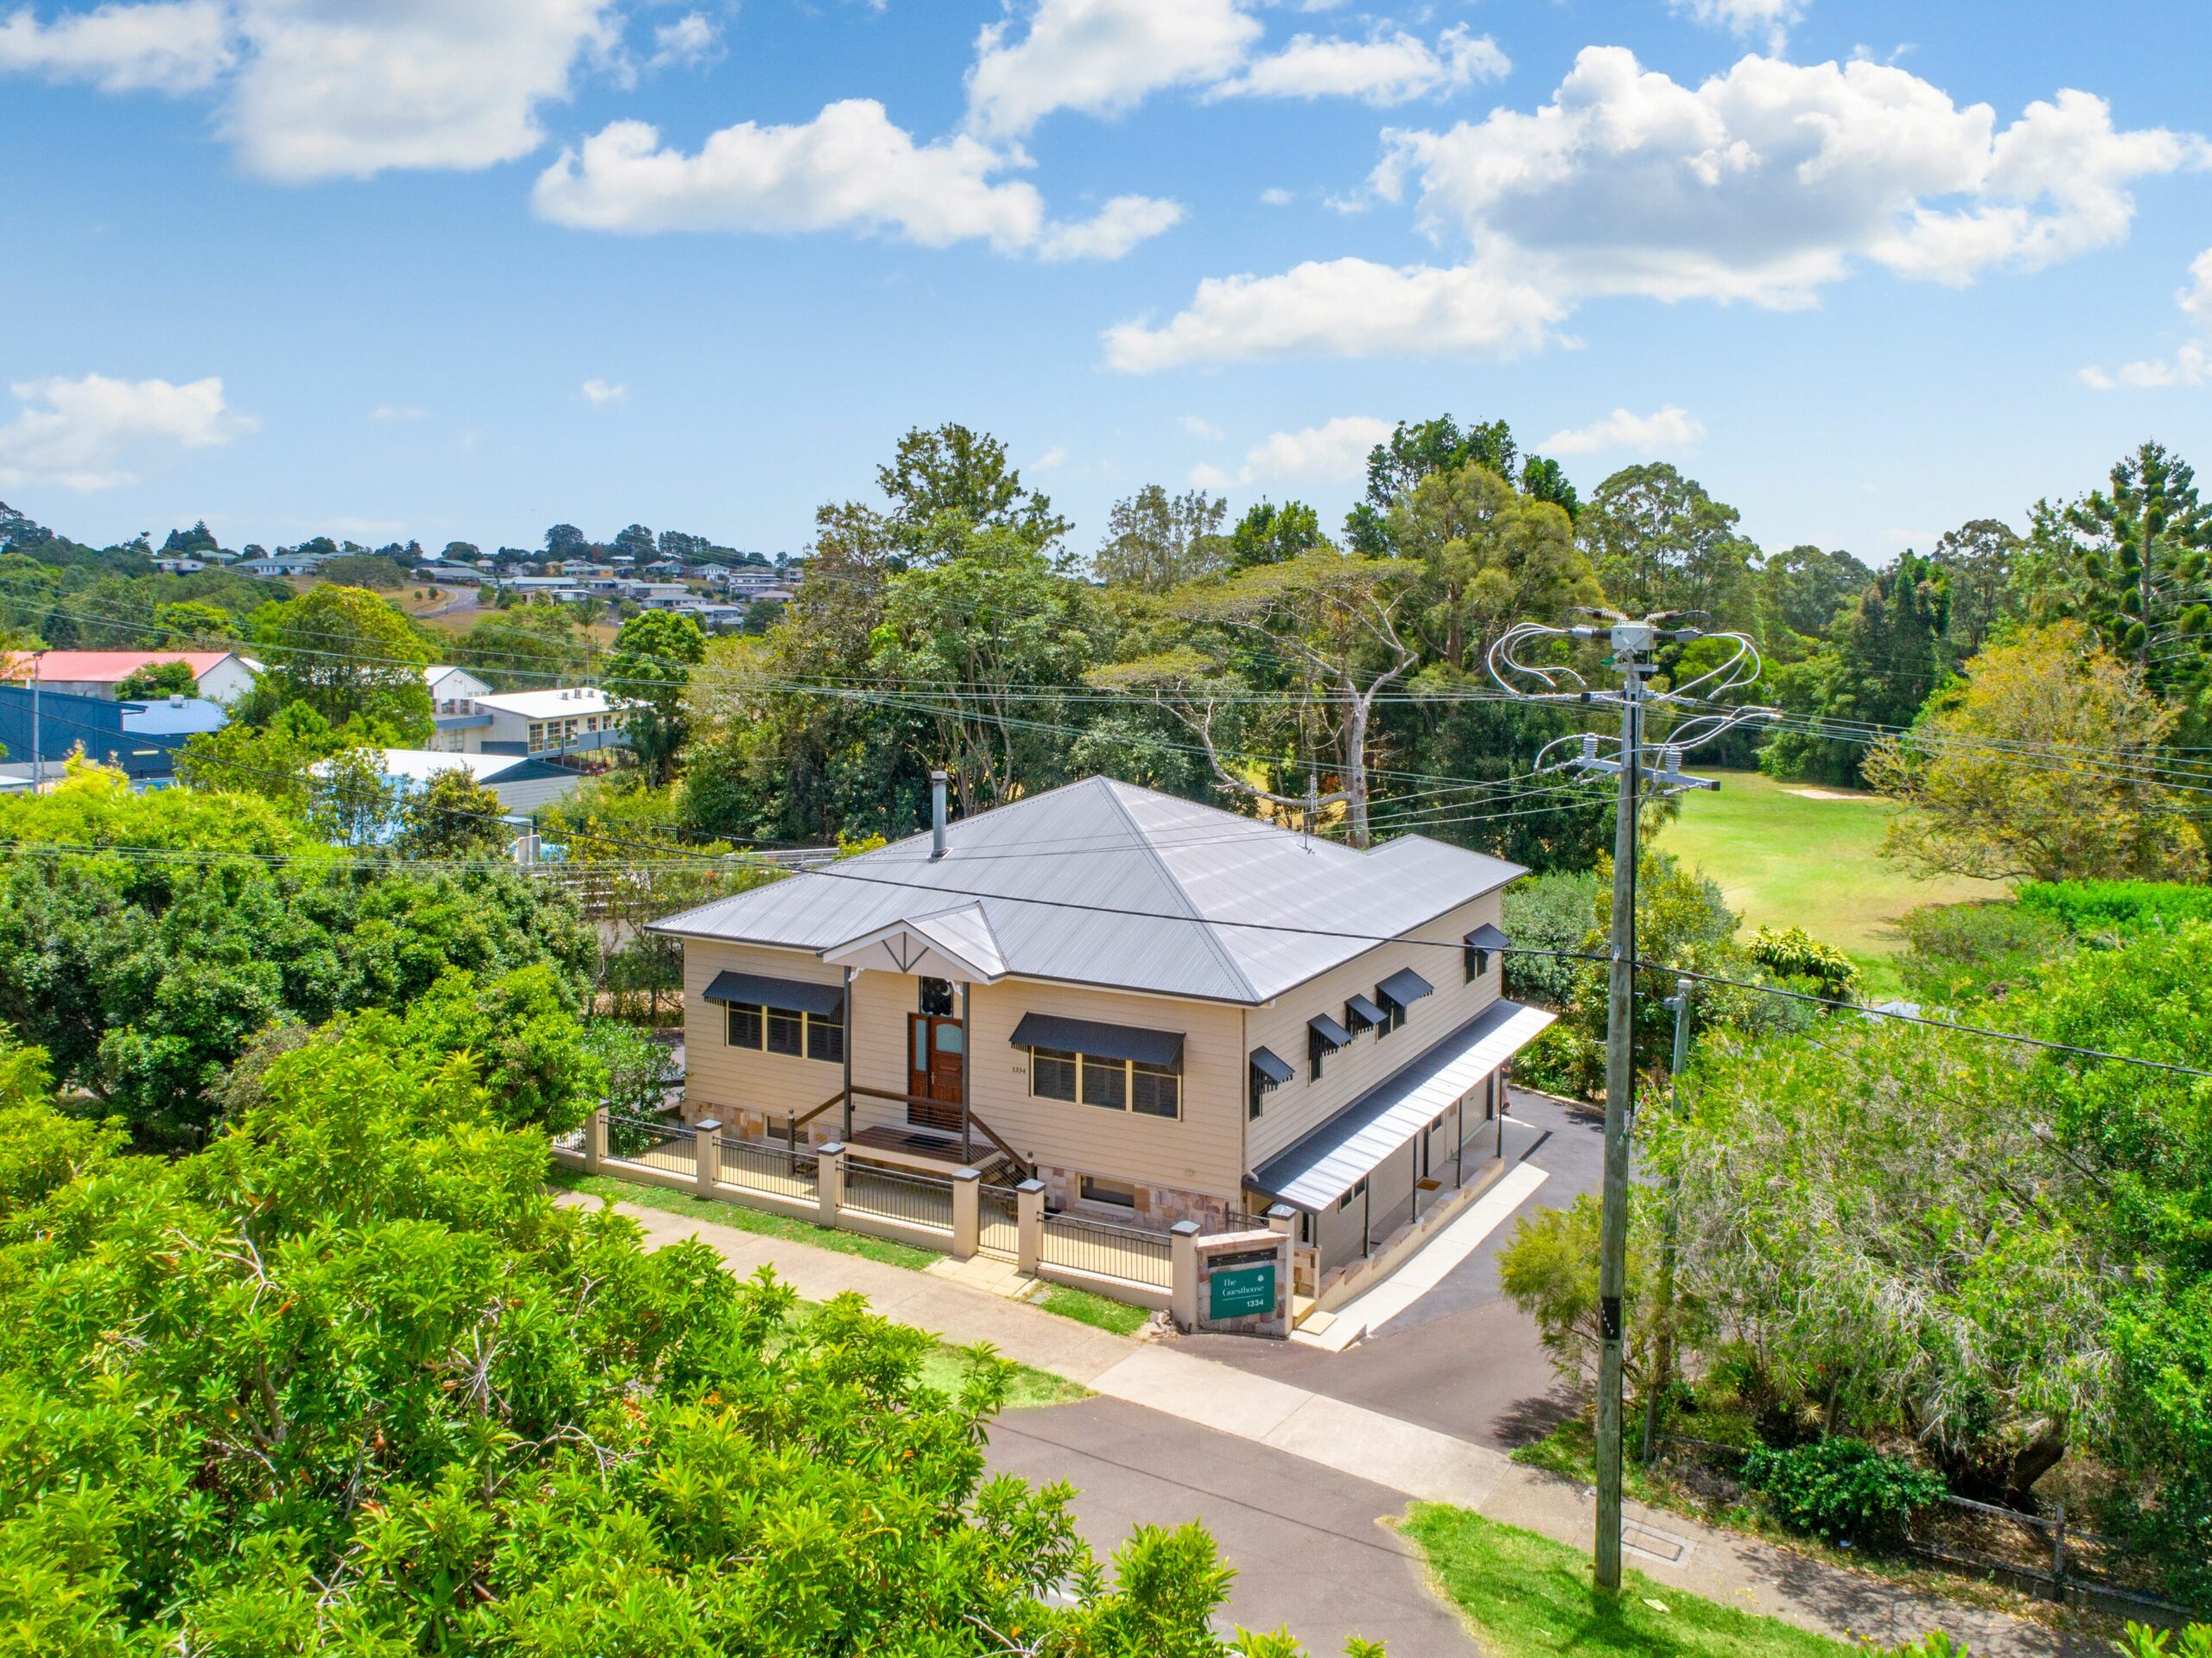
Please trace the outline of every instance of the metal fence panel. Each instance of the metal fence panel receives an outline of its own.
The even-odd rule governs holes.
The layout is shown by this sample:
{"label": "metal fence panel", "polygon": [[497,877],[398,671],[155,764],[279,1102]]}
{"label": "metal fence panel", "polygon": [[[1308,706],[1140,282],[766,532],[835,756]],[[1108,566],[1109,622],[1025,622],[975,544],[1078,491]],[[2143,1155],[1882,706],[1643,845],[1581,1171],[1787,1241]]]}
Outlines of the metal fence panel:
{"label": "metal fence panel", "polygon": [[1168,1235],[1064,1214],[1045,1216],[1039,1255],[1042,1263],[1122,1279],[1162,1288],[1172,1286],[1172,1240]]}
{"label": "metal fence panel", "polygon": [[720,1180],[735,1188],[810,1202],[818,1197],[817,1159],[810,1152],[795,1150],[780,1143],[722,1136],[718,1139]]}
{"label": "metal fence panel", "polygon": [[623,1161],[689,1177],[696,1177],[696,1140],[694,1131],[682,1124],[662,1119],[638,1118],[608,1114],[608,1154]]}
{"label": "metal fence panel", "polygon": [[845,1172],[844,1206],[881,1217],[950,1232],[952,1227],[952,1192],[950,1180],[848,1162]]}
{"label": "metal fence panel", "polygon": [[1019,1195],[1014,1190],[986,1185],[979,1187],[979,1251],[1010,1260],[1019,1258]]}

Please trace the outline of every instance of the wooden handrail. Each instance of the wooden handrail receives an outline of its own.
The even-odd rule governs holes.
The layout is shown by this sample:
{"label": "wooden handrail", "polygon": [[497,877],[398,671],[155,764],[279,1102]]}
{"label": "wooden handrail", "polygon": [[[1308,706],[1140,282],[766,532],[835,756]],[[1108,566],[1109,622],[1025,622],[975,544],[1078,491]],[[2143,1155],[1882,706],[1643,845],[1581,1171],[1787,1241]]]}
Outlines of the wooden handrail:
{"label": "wooden handrail", "polygon": [[793,1116],[786,1114],[787,1143],[793,1148],[798,1147],[798,1130],[834,1106],[839,1105],[846,1096],[842,1089],[820,1104],[800,1115]]}
{"label": "wooden handrail", "polygon": [[[968,1121],[1027,1178],[1033,1177],[1034,1166],[983,1119],[969,1108]],[[851,1090],[854,1095],[909,1105],[926,1105],[946,1106],[955,1102],[855,1084]]]}

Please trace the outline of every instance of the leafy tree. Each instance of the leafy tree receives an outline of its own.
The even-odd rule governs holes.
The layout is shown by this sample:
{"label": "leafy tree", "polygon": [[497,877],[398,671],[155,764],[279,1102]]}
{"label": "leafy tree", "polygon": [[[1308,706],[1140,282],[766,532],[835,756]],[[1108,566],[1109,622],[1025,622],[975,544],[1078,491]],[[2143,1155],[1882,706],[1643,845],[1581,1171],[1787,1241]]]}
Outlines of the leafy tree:
{"label": "leafy tree", "polygon": [[1556,463],[1531,454],[1523,459],[1506,421],[1472,423],[1464,429],[1449,414],[1427,421],[1398,423],[1390,439],[1370,451],[1365,499],[1352,508],[1345,521],[1346,544],[1353,550],[1375,557],[1396,552],[1389,516],[1427,476],[1476,464],[1518,484],[1525,493],[1559,506],[1573,519],[1580,510],[1576,493]]}
{"label": "leafy tree", "polygon": [[253,618],[253,632],[266,667],[257,691],[274,707],[302,702],[335,727],[355,716],[379,721],[404,734],[409,746],[419,746],[429,735],[434,723],[431,697],[421,670],[432,657],[407,619],[377,595],[358,587],[317,585],[294,600],[264,607]]}
{"label": "leafy tree", "polygon": [[[1601,1331],[1599,1285],[1600,1206],[1596,1195],[1584,1192],[1566,1210],[1541,1206],[1519,1217],[1498,1258],[1499,1287],[1537,1324],[1541,1342],[1562,1376],[1579,1385],[1595,1381]],[[1623,1375],[1630,1388],[1641,1387],[1650,1369],[1655,1338],[1650,1288],[1651,1227],[1649,1206],[1638,1191],[1630,1203]],[[1678,1325],[1694,1323],[1694,1306],[1677,1310]]]}
{"label": "leafy tree", "polygon": [[1501,473],[1475,461],[1427,474],[1391,508],[1386,522],[1399,556],[1421,560],[1427,575],[1417,600],[1421,632],[1434,657],[1452,671],[1478,667],[1481,650],[1513,622],[1526,618],[1557,618],[1571,607],[1599,604],[1604,597],[1587,559],[1575,543],[1572,522],[1558,506],[1520,493]]}
{"label": "leafy tree", "polygon": [[1802,722],[1780,730],[1759,758],[1760,766],[1774,776],[1856,783],[1866,765],[1868,727],[1901,727],[1910,723],[1943,679],[1953,660],[1948,639],[1949,596],[1943,574],[1909,550],[1862,593],[1856,607],[1836,625],[1833,645],[1797,664],[1781,666],[1771,677],[1777,702]]}
{"label": "leafy tree", "polygon": [[338,750],[313,767],[307,816],[310,827],[327,842],[358,851],[386,845],[398,832],[406,784],[390,776],[380,753],[370,747],[349,745]]}
{"label": "leafy tree", "polygon": [[392,848],[398,856],[416,860],[482,860],[500,856],[517,834],[498,795],[478,782],[468,770],[459,765],[435,772],[423,786],[407,794],[399,806],[400,827]]}
{"label": "leafy tree", "polygon": [[1714,629],[1741,628],[1754,620],[1751,569],[1758,550],[1738,530],[1739,514],[1668,463],[1648,463],[1618,471],[1600,485],[1577,521],[1578,530],[1611,604],[1632,615],[1669,611],[1703,612]]}
{"label": "leafy tree", "polygon": [[563,523],[556,524],[548,529],[544,536],[543,557],[548,560],[566,560],[582,556],[588,550],[589,542],[581,530],[575,525]]}
{"label": "leafy tree", "polygon": [[668,611],[647,611],[625,622],[617,635],[606,671],[605,686],[610,695],[631,703],[625,728],[628,742],[653,786],[666,783],[690,733],[684,689],[691,670],[704,658],[706,640],[694,619]]}
{"label": "leafy tree", "polygon": [[585,1022],[584,1046],[604,1068],[607,1079],[604,1100],[612,1113],[635,1120],[658,1117],[666,1105],[670,1091],[682,1082],[682,1072],[670,1047],[632,1026],[614,1020],[600,1018]]}
{"label": "leafy tree", "polygon": [[1257,565],[1284,562],[1313,549],[1331,544],[1320,529],[1318,514],[1313,507],[1293,499],[1278,506],[1263,499],[1251,506],[1231,530],[1228,569],[1237,573]]}
{"label": "leafy tree", "polygon": [[563,607],[524,605],[495,612],[477,620],[451,649],[448,657],[499,690],[537,689],[579,682],[587,673],[588,641]]}
{"label": "leafy tree", "polygon": [[[60,1078],[124,1118],[150,1144],[190,1143],[213,1121],[219,1077],[263,1027],[284,1018],[315,1023],[342,1011],[416,1001],[451,967],[493,978],[516,968],[548,963],[574,1007],[596,969],[596,935],[560,896],[505,869],[426,875],[339,867],[297,821],[258,798],[181,789],[135,796],[117,774],[82,767],[48,797],[0,800],[7,838],[42,844],[128,848],[100,855],[0,861],[0,1019],[50,1052]],[[189,849],[193,859],[148,859],[143,848]]]}
{"label": "leafy tree", "polygon": [[[960,1658],[1020,1650],[1088,1658],[1228,1658],[1211,1626],[1230,1577],[1201,1530],[1139,1530],[1104,1570],[1077,1534],[1066,1490],[985,1477],[982,1425],[1003,1401],[1009,1368],[977,1347],[950,1388],[924,1382],[931,1337],[874,1317],[855,1296],[807,1312],[770,1274],[739,1282],[696,1240],[646,1253],[631,1221],[556,1205],[543,1189],[545,1138],[503,1117],[496,1069],[440,1018],[359,1017],[267,1059],[232,1131],[200,1154],[168,1163],[121,1157],[111,1135],[60,1118],[40,1098],[2,1108],[0,1210],[39,1268],[0,1276],[0,1432],[12,1452],[5,1604],[29,1650],[89,1654],[130,1651],[504,1654],[884,1651]],[[1291,1658],[1289,1641],[1239,1636],[1236,1651]]]}
{"label": "leafy tree", "polygon": [[2038,969],[2066,951],[2069,943],[2064,927],[2010,900],[1918,905],[1897,919],[1897,926],[1907,941],[1907,950],[1895,960],[1909,997],[1942,1007],[2001,1000],[2031,983]]}
{"label": "leafy tree", "polygon": [[933,525],[942,515],[953,514],[975,530],[1005,530],[1033,548],[1045,548],[1058,541],[1070,529],[1069,522],[1052,512],[1049,498],[1022,485],[1019,472],[1007,464],[1005,445],[988,435],[950,422],[933,429],[912,429],[899,441],[893,462],[877,469],[878,486],[893,504],[888,520],[891,537],[914,556],[922,556]]}
{"label": "leafy tree", "polygon": [[656,555],[656,539],[652,531],[642,524],[632,524],[618,533],[612,543],[612,550],[632,557],[640,562],[652,562]]}
{"label": "leafy tree", "polygon": [[1885,850],[1920,872],[2046,880],[2114,877],[2201,879],[2206,866],[2201,836],[2145,761],[2168,739],[2178,715],[2148,690],[2137,670],[2097,646],[2089,630],[2077,622],[2022,633],[2012,643],[1986,650],[1968,668],[1964,683],[1936,700],[1911,733],[1876,744],[1866,760],[1868,782],[1910,808],[1889,830]]}
{"label": "leafy tree", "polygon": [[1065,742],[1056,732],[1033,727],[1058,720],[1064,704],[1036,695],[1038,688],[1076,687],[1092,648],[1077,588],[1053,572],[1044,552],[1025,536],[1006,529],[962,536],[959,553],[889,577],[869,659],[875,675],[926,702],[935,753],[950,775],[963,812],[969,812],[1065,779]]}
{"label": "leafy tree", "polygon": [[238,619],[230,610],[219,604],[196,600],[184,600],[157,603],[154,607],[153,620],[162,634],[162,645],[200,648],[234,642],[242,637]]}
{"label": "leafy tree", "polygon": [[481,558],[480,549],[476,543],[458,540],[453,540],[445,544],[440,554],[438,562],[449,563],[474,562]]}
{"label": "leafy tree", "polygon": [[1067,771],[1074,777],[1103,775],[1162,792],[1202,800],[1209,791],[1210,777],[1186,740],[1187,734],[1147,709],[1114,713],[1090,721],[1067,748]]}
{"label": "leafy tree", "polygon": [[2131,661],[2147,686],[2163,696],[2177,687],[2196,687],[2212,670],[2212,606],[2206,600],[2207,557],[2212,557],[2212,508],[2199,501],[2192,468],[2157,442],[2146,442],[2112,467],[2109,493],[2096,491],[2062,509],[2037,506],[2036,530],[2038,540],[2060,545],[2071,558],[2073,583],[2057,608],[2089,624],[2109,651]]}
{"label": "leafy tree", "polygon": [[1105,584],[1160,591],[1221,571],[1230,549],[1220,530],[1226,510],[1226,500],[1193,489],[1172,498],[1160,485],[1146,485],[1134,496],[1116,502],[1111,510],[1107,537],[1094,556],[1094,572]]}
{"label": "leafy tree", "polygon": [[118,701],[162,701],[175,694],[189,696],[197,695],[197,681],[191,664],[180,659],[143,664],[116,683],[114,690]]}
{"label": "leafy tree", "polygon": [[2019,619],[2023,613],[2014,581],[2015,564],[2024,544],[2018,536],[2003,521],[1978,518],[1943,534],[1932,552],[1931,562],[1944,573],[1951,599],[1951,633],[1962,655],[1971,656],[1983,648],[2001,623]]}
{"label": "leafy tree", "polygon": [[1792,635],[1816,640],[1827,640],[1840,613],[1878,579],[1872,570],[1847,551],[1826,551],[1811,545],[1798,545],[1765,557],[1758,571],[1762,613],[1758,633],[1764,649],[1794,655]]}
{"label": "leafy tree", "polygon": [[195,554],[219,550],[219,545],[204,519],[200,519],[189,531],[172,528],[165,539],[162,550],[164,555],[189,556]]}
{"label": "leafy tree", "polygon": [[315,791],[314,765],[344,748],[368,746],[372,734],[357,721],[338,731],[306,703],[292,703],[277,711],[264,726],[256,727],[237,718],[214,731],[192,734],[175,760],[179,779],[194,791],[256,796],[276,804],[288,814],[304,819]]}
{"label": "leafy tree", "polygon": [[[1369,744],[1377,697],[1414,668],[1420,653],[1400,629],[1399,613],[1420,573],[1409,561],[1368,558],[1325,549],[1281,563],[1254,566],[1222,582],[1194,585],[1171,596],[1175,611],[1219,630],[1213,655],[1190,645],[1092,672],[1094,683],[1148,691],[1198,736],[1222,789],[1250,799],[1292,809],[1343,807],[1351,844],[1363,848],[1370,842]],[[1306,755],[1328,754],[1333,785],[1310,797],[1262,787],[1224,761],[1216,732],[1239,686],[1220,658],[1240,641],[1268,653],[1325,695],[1309,697],[1299,711],[1309,726],[1298,734]]]}

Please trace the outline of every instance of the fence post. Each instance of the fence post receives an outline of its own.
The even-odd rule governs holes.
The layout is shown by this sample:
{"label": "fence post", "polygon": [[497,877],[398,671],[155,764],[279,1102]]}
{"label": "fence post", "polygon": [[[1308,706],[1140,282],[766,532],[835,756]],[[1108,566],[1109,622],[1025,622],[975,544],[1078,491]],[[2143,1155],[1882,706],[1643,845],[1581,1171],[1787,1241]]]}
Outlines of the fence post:
{"label": "fence post", "polygon": [[2066,1509],[2064,1500],[2057,1500],[2053,1547],[2054,1598],[2061,1604],[2065,1601],[2067,1583]]}
{"label": "fence post", "polygon": [[839,1216],[844,1202],[844,1161],[846,1148],[842,1141],[830,1141],[817,1148],[817,1193],[821,1223],[834,1228],[839,1225]]}
{"label": "fence post", "polygon": [[605,1106],[594,1109],[586,1125],[585,1150],[585,1166],[588,1174],[602,1173],[608,1153],[608,1114]]}
{"label": "fence post", "polygon": [[1198,1311],[1198,1279],[1196,1242],[1200,1229],[1197,1222],[1183,1220],[1171,1228],[1171,1315],[1178,1327],[1186,1331],[1197,1328]]}
{"label": "fence post", "polygon": [[951,1177],[951,1257],[956,1262],[969,1260],[977,1253],[980,1233],[980,1171],[970,1166],[956,1171]]}
{"label": "fence post", "polygon": [[1017,1188],[1017,1269],[1023,1276],[1037,1276],[1040,1262],[1046,1186],[1034,1178],[1022,1182]]}
{"label": "fence post", "polygon": [[720,1173],[719,1138],[721,1125],[719,1120],[709,1118],[695,1124],[695,1174],[698,1193],[703,1197],[715,1197]]}

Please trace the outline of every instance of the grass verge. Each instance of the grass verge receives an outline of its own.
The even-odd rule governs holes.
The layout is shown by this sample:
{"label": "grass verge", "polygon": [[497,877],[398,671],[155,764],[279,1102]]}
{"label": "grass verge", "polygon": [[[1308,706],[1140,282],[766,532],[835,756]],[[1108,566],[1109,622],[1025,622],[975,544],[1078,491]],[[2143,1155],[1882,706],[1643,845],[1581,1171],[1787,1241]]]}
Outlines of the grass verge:
{"label": "grass verge", "polygon": [[1121,1335],[1132,1335],[1151,1318],[1149,1309],[1110,1299],[1084,1289],[1063,1285],[1050,1285],[1042,1297],[1032,1303],[1042,1310]]}
{"label": "grass verge", "polygon": [[[646,1206],[759,1235],[784,1238],[912,1270],[924,1270],[943,1257],[935,1252],[899,1242],[815,1224],[789,1217],[702,1197],[689,1193],[556,1166],[549,1172],[548,1183],[558,1188]],[[1068,1286],[1052,1285],[1033,1304],[1046,1312],[1121,1335],[1132,1335],[1150,1318],[1149,1310]]]}
{"label": "grass verge", "polygon": [[670,1189],[629,1182],[614,1177],[588,1175],[572,1169],[556,1167],[548,1174],[549,1184],[593,1196],[639,1204],[754,1234],[786,1239],[832,1251],[918,1271],[941,1258],[937,1253],[903,1242],[827,1227],[735,1204],[721,1202]]}
{"label": "grass verge", "polygon": [[1634,1570],[1625,1571],[1620,1595],[1601,1598],[1593,1592],[1587,1555],[1562,1544],[1448,1505],[1416,1503],[1402,1523],[1403,1532],[1421,1547],[1437,1584],[1465,1618],[1482,1648],[1494,1658],[1533,1658],[1567,1654],[1590,1658],[1861,1658],[1860,1649],[1837,1640],[1656,1584]]}
{"label": "grass verge", "polygon": [[[1671,1466],[1665,1458],[1647,1465],[1635,1452],[1640,1443],[1641,1412],[1633,1411],[1630,1453],[1624,1460],[1624,1490],[1630,1500],[1781,1546],[1823,1565],[1868,1576],[1929,1596],[2037,1622],[2101,1634],[2118,1626],[2075,1607],[2058,1608],[1990,1580],[1955,1572],[1904,1557],[1845,1547],[1783,1529],[1756,1500],[1728,1496],[1733,1483],[1696,1479]],[[1591,1425],[1586,1418],[1567,1420],[1546,1437],[1511,1452],[1512,1460],[1562,1476],[1586,1487],[1595,1484],[1595,1457]],[[1733,1443],[1733,1436],[1708,1424],[1698,1428],[1699,1436]]]}

